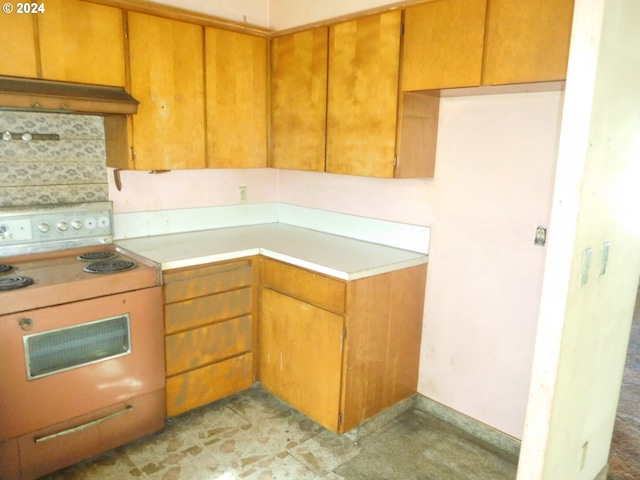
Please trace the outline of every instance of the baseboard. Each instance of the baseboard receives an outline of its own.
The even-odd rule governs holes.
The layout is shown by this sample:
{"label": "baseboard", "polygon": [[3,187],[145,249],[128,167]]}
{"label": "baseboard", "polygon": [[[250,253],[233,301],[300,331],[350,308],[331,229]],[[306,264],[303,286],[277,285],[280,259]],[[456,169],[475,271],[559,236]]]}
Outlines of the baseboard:
{"label": "baseboard", "polygon": [[414,408],[415,408],[417,395],[413,395],[378,413],[351,430],[345,433],[344,435],[356,443],[361,438],[377,430],[390,422],[395,418],[405,412]]}
{"label": "baseboard", "polygon": [[420,394],[416,394],[415,403],[415,408],[428,413],[464,431],[501,451],[515,456],[519,456],[521,441],[509,435],[499,431],[463,414],[443,405]]}
{"label": "baseboard", "polygon": [[602,469],[594,478],[594,480],[606,480],[608,473],[609,467],[608,462]]}

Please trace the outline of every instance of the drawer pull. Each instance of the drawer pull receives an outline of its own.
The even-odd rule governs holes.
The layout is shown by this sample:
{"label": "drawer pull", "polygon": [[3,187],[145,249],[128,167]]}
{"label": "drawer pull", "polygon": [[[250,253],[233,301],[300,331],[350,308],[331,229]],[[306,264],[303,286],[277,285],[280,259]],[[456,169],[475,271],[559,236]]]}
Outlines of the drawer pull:
{"label": "drawer pull", "polygon": [[74,427],[55,433],[40,437],[34,437],[35,443],[39,443],[47,441],[58,437],[67,435],[81,431],[99,424],[112,419],[133,410],[133,406],[127,405],[124,409],[86,423],[78,426]]}

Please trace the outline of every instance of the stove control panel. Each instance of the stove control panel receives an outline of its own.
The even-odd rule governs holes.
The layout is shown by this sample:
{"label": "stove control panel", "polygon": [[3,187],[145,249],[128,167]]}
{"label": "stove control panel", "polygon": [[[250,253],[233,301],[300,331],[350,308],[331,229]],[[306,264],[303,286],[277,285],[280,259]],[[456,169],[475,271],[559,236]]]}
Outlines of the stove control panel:
{"label": "stove control panel", "polygon": [[41,207],[16,207],[5,209],[0,207],[0,258],[7,251],[12,250],[12,254],[26,252],[40,251],[77,246],[110,243],[113,237],[112,218],[112,207],[110,202],[98,202],[86,204],[70,204]]}
{"label": "stove control panel", "polygon": [[6,219],[4,220],[0,220],[0,243],[7,241],[19,241],[30,240],[32,237],[31,222],[27,219]]}

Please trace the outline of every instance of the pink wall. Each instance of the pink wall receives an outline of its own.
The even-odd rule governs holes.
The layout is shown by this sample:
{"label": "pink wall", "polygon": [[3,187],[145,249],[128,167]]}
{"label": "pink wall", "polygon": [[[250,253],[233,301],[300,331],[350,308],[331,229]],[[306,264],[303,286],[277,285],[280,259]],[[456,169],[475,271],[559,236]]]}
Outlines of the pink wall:
{"label": "pink wall", "polygon": [[349,214],[424,226],[428,226],[432,223],[433,215],[429,201],[433,183],[433,179],[409,179],[405,180],[385,179],[377,179],[344,175],[325,174],[288,170],[280,170],[279,177],[278,200],[281,202]]}
{"label": "pink wall", "polygon": [[248,193],[248,203],[272,202],[277,200],[277,170],[268,169],[226,170],[184,170],[152,175],[145,171],[121,171],[122,190],[118,191],[114,185],[113,170],[109,169],[109,194],[114,206],[114,213],[138,212],[226,205],[234,205],[240,203],[239,186],[246,186]]}
{"label": "pink wall", "polygon": [[436,172],[431,207],[435,213],[432,225],[419,391],[426,396],[516,437],[522,438],[546,249],[533,245],[535,229],[539,225],[548,225],[549,219],[562,94],[558,92],[443,98],[441,103]]}

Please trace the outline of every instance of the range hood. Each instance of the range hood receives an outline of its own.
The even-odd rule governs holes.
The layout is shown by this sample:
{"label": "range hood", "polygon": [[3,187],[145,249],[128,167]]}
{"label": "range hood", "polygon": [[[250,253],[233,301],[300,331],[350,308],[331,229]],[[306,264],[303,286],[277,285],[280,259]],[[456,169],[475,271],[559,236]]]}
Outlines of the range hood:
{"label": "range hood", "polygon": [[139,102],[120,87],[93,85],[18,77],[0,76],[0,109],[78,113],[107,114],[136,114]]}

